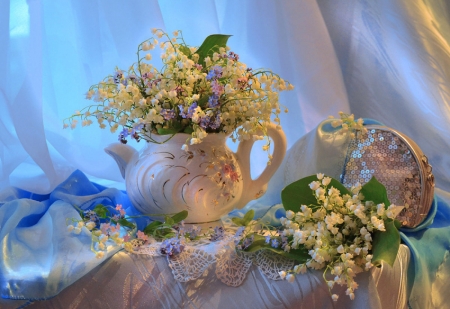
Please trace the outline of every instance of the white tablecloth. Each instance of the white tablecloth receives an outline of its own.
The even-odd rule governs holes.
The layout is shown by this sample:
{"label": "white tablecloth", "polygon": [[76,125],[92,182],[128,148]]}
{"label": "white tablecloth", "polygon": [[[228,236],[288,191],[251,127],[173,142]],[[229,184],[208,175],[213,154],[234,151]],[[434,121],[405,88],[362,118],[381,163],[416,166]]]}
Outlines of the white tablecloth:
{"label": "white tablecloth", "polygon": [[332,290],[340,295],[338,302],[332,302],[328,289],[323,280],[321,271],[314,271],[298,276],[295,282],[269,280],[253,265],[244,282],[240,287],[228,287],[216,279],[212,268],[198,280],[185,283],[175,281],[165,258],[131,254],[121,251],[50,300],[31,303],[25,300],[0,300],[0,308],[5,309],[17,308],[21,306],[28,308],[69,308],[73,309],[102,308],[162,308],[166,309],[183,308],[206,308],[210,309],[255,308],[279,309],[284,308],[306,309],[323,308],[351,308],[358,309],[365,308],[376,309],[407,308],[406,299],[406,272],[410,259],[410,251],[406,246],[401,245],[394,267],[386,265],[358,275],[357,280],[359,287],[356,292],[356,298],[352,301],[346,296],[344,287],[338,287]]}

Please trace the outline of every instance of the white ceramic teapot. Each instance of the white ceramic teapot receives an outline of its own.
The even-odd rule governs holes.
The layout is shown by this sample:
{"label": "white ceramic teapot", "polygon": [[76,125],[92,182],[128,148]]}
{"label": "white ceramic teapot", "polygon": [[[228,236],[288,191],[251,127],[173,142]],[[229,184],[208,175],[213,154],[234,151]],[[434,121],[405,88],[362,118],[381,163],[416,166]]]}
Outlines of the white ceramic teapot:
{"label": "white ceramic teapot", "polygon": [[[250,155],[254,140],[247,140],[240,142],[236,153],[232,152],[226,145],[227,134],[221,133],[210,133],[200,144],[190,145],[188,151],[180,149],[190,135],[182,133],[177,134],[162,144],[149,143],[139,152],[130,146],[118,143],[109,146],[104,150],[115,159],[126,182],[126,187],[130,200],[137,209],[145,214],[172,214],[185,210],[189,211],[185,223],[201,223],[215,221],[232,210],[242,208],[250,201],[258,198],[264,194],[267,188],[267,184],[283,160],[286,150],[286,139],[283,132],[272,125],[268,127],[268,135],[272,138],[274,146],[272,162],[265,169],[257,179],[253,180],[250,174]],[[160,143],[167,140],[168,136],[151,136]]]}

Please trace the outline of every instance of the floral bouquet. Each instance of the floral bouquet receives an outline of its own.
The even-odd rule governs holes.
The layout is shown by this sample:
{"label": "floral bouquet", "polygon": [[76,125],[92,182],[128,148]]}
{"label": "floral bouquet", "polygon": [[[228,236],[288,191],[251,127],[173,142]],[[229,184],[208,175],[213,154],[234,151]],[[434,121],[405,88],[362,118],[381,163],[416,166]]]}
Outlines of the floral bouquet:
{"label": "floral bouquet", "polygon": [[[358,285],[354,278],[356,274],[385,262],[392,266],[395,260],[400,243],[399,229],[400,223],[395,218],[404,207],[389,203],[385,187],[374,178],[364,185],[357,184],[349,190],[336,180],[319,173],[299,180],[287,186],[282,192],[281,196],[286,215],[281,221],[282,226],[275,230],[268,226],[255,232],[255,227],[265,224],[259,220],[253,220],[253,210],[241,218],[233,218],[234,223],[246,227],[239,246],[242,250],[252,252],[262,250],[270,250],[296,261],[297,265],[292,269],[279,272],[280,278],[293,282],[296,274],[303,274],[309,269],[324,269],[323,276],[330,290],[336,285],[347,285],[346,294],[353,300]],[[332,299],[336,301],[338,294],[332,294]]]}
{"label": "floral bouquet", "polygon": [[[109,127],[113,134],[121,125],[123,129],[119,134],[119,141],[126,144],[128,136],[136,140],[144,139],[149,142],[158,142],[151,136],[155,134],[172,136],[178,132],[191,134],[182,148],[187,149],[189,144],[198,144],[209,133],[223,132],[231,135],[233,141],[252,138],[261,139],[266,138],[267,142],[263,149],[267,150],[269,145],[267,129],[273,115],[273,121],[279,126],[280,120],[278,116],[281,111],[278,95],[280,91],[293,89],[293,86],[269,70],[254,70],[239,61],[239,56],[226,45],[229,35],[209,35],[200,47],[190,47],[184,41],[180,31],[175,31],[172,38],[161,30],[153,28],[152,32],[156,37],[139,44],[137,53],[138,59],[126,72],[117,68],[113,75],[109,75],[100,83],[90,87],[85,97],[97,103],[84,108],[64,121],[64,127],[75,128],[79,120],[85,126],[92,124],[95,119],[101,128]],[[153,57],[150,51],[158,46],[161,50],[162,69],[158,69],[150,63]]]}

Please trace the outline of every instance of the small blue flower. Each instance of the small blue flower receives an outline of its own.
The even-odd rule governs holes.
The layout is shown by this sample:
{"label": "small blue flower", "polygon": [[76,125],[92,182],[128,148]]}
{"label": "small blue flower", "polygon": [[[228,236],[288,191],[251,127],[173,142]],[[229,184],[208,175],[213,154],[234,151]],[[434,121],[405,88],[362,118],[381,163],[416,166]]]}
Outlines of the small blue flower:
{"label": "small blue flower", "polygon": [[212,241],[217,241],[223,239],[225,232],[224,228],[220,226],[216,226],[214,229],[214,231],[211,236],[210,239]]}
{"label": "small blue flower", "polygon": [[192,118],[193,114],[195,110],[198,106],[197,102],[193,102],[191,106],[188,109],[187,113],[185,113],[183,105],[178,105],[178,107],[180,111],[180,115],[181,117],[186,119],[187,118]]}
{"label": "small blue flower", "polygon": [[165,255],[172,256],[180,254],[183,250],[184,249],[184,245],[182,245],[179,238],[175,237],[174,238],[166,239],[161,243],[160,249],[160,253]]}
{"label": "small blue flower", "polygon": [[207,80],[210,80],[220,78],[222,77],[223,69],[221,66],[216,66],[218,65],[214,66],[211,69],[208,73],[206,77]]}
{"label": "small blue flower", "polygon": [[214,78],[215,76],[215,74],[213,70],[212,70],[210,71],[209,71],[206,77],[207,80],[210,80]]}
{"label": "small blue flower", "polygon": [[215,94],[214,94],[210,96],[208,100],[209,107],[213,108],[219,105],[219,97]]}
{"label": "small blue flower", "polygon": [[269,235],[268,234],[265,238],[265,243],[268,244],[269,244],[271,240],[271,236]]}
{"label": "small blue flower", "polygon": [[204,128],[202,129],[207,129],[209,126],[211,118],[209,116],[205,116],[200,119],[200,124],[199,122],[200,127]]}
{"label": "small blue flower", "polygon": [[128,129],[127,128],[123,128],[123,129],[120,133],[125,139],[129,134]]}
{"label": "small blue flower", "polygon": [[202,229],[198,226],[191,226],[187,227],[182,227],[180,230],[180,234],[184,236],[186,236],[187,233],[189,238],[189,239],[193,240],[200,234],[201,230]]}
{"label": "small blue flower", "polygon": [[175,111],[172,109],[162,109],[160,113],[161,115],[166,120],[170,120],[174,118],[175,118]]}
{"label": "small blue flower", "polygon": [[241,226],[240,226],[237,230],[235,234],[235,237],[241,237],[245,229],[245,227]]}
{"label": "small blue flower", "polygon": [[209,126],[211,129],[215,130],[219,128],[221,124],[220,113],[220,111],[219,111],[216,116],[214,121],[210,121]]}
{"label": "small blue flower", "polygon": [[126,139],[129,134],[128,129],[124,128],[119,134],[118,138],[119,139],[117,140],[126,145],[127,141]]}
{"label": "small blue flower", "polygon": [[272,239],[271,244],[272,247],[274,248],[278,248],[280,244],[278,240],[275,238],[276,239]]}
{"label": "small blue flower", "polygon": [[123,72],[119,70],[115,72],[114,77],[113,76],[114,82],[115,84],[119,84],[121,79],[122,79],[123,75]]}
{"label": "small blue flower", "polygon": [[251,236],[244,239],[242,243],[242,249],[244,250],[246,249],[253,243],[254,239],[254,235],[251,235]]}

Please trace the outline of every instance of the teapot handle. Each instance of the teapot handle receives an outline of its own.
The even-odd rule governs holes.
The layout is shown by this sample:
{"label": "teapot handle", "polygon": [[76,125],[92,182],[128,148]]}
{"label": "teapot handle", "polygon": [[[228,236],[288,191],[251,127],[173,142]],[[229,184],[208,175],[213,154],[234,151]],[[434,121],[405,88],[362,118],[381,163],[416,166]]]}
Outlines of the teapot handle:
{"label": "teapot handle", "polygon": [[275,125],[272,122],[267,129],[267,134],[273,141],[274,147],[272,160],[270,165],[267,165],[266,167],[257,179],[253,180],[250,173],[250,154],[255,140],[251,139],[242,141],[239,144],[236,154],[241,170],[243,183],[243,191],[240,200],[235,207],[238,209],[242,208],[249,202],[262,196],[266,192],[269,181],[280,165],[285,155],[287,144],[285,134],[281,129],[277,129]]}

